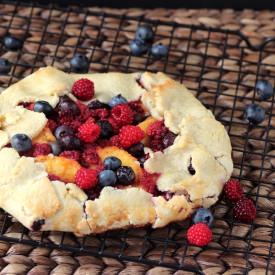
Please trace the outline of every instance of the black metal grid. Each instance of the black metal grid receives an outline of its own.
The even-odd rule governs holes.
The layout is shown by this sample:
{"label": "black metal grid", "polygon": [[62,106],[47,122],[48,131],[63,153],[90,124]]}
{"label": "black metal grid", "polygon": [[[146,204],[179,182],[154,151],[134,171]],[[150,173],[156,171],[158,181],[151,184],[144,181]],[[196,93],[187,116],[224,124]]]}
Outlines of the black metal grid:
{"label": "black metal grid", "polygon": [[[85,52],[89,57],[92,71],[108,71],[113,70],[125,72],[140,71],[162,71],[186,84],[189,88],[216,116],[227,128],[233,144],[233,155],[236,155],[234,177],[245,183],[252,182],[254,188],[246,189],[248,195],[254,197],[258,212],[258,218],[252,224],[246,225],[247,229],[245,240],[236,231],[237,226],[245,226],[233,220],[223,200],[213,207],[216,221],[213,230],[215,243],[201,250],[201,255],[208,250],[219,252],[225,259],[229,254],[245,259],[242,267],[246,275],[253,267],[253,258],[264,259],[266,272],[274,269],[274,230],[274,208],[263,207],[258,203],[260,198],[265,199],[274,207],[275,195],[271,192],[267,195],[259,190],[267,185],[274,189],[273,167],[264,165],[265,160],[275,158],[274,154],[269,155],[270,148],[275,146],[275,137],[268,137],[275,124],[274,98],[265,102],[259,102],[254,89],[257,79],[269,79],[274,86],[275,65],[263,63],[264,58],[275,53],[275,39],[270,39],[257,46],[251,44],[247,38],[237,32],[227,30],[211,29],[201,26],[192,26],[131,16],[104,13],[89,9],[73,7],[40,6],[36,4],[26,4],[29,12],[22,12],[23,3],[12,2],[14,9],[8,14],[1,14],[5,19],[1,22],[0,29],[12,34],[23,30],[23,38],[36,46],[36,52],[31,52],[24,47],[16,53],[12,69],[5,81],[1,81],[3,88],[23,77],[20,68],[32,72],[41,66],[43,58],[48,57],[52,65],[59,67],[61,63],[65,64],[64,70],[71,71],[67,61],[77,52]],[[101,235],[77,239],[66,233],[40,233],[30,232],[18,224],[13,225],[11,217],[3,212],[0,227],[0,240],[29,244],[33,246],[40,246],[70,250],[76,253],[86,253],[97,256],[111,257],[153,265],[159,265],[203,274],[203,258],[195,257],[196,248],[187,245],[184,235],[191,221],[169,225],[165,229],[153,230],[149,228],[108,232]],[[169,47],[169,53],[166,59],[157,62],[148,54],[141,57],[134,57],[129,53],[122,37],[126,32],[130,37],[134,37],[134,29],[126,29],[132,23],[138,25],[145,22],[151,24],[155,32],[155,40],[164,39]],[[246,103],[258,102],[267,108],[267,119],[259,126],[253,127],[241,118]],[[67,34],[66,27],[74,23],[70,19],[77,15],[81,17],[78,33]],[[87,46],[83,46],[83,40],[87,39],[86,28],[90,26],[96,30],[95,35],[88,38]],[[259,227],[270,233],[266,236],[260,237],[255,233]],[[37,41],[30,39],[29,32],[38,32],[41,38]],[[42,49],[46,44],[56,48],[53,52],[47,53]],[[42,7],[48,14],[43,17],[37,16],[37,9]],[[37,28],[32,25],[35,20],[44,22],[44,28]],[[76,38],[76,44],[72,46],[63,43],[70,38]],[[70,50],[70,54],[66,57],[60,55],[60,48]],[[58,24],[58,31],[48,29],[49,22]],[[24,54],[32,57],[32,63],[21,61]],[[263,243],[264,250],[254,249],[256,241]],[[12,23],[19,18],[25,22],[23,27]],[[97,52],[102,52],[104,56],[103,60],[95,57]],[[0,55],[7,51],[0,43]],[[130,247],[133,242],[141,243],[140,247]],[[249,54],[257,53],[256,58],[249,60]],[[262,224],[260,219],[268,217],[269,222]],[[17,231],[15,235],[10,233],[10,226]],[[62,11],[62,16],[56,17],[53,13]],[[261,130],[263,134],[259,138],[254,134]],[[244,247],[239,247],[236,243],[245,241]],[[260,144],[254,151],[250,148],[255,144]],[[253,157],[260,161],[246,162]],[[193,45],[200,45],[199,50],[194,50]],[[212,48],[218,48],[220,52],[213,52]],[[239,144],[233,141],[239,139],[243,141]],[[224,222],[229,226],[224,232]],[[122,54],[123,62],[117,62]],[[225,260],[224,264],[227,268],[229,263]],[[166,257],[177,259],[173,262]],[[92,24],[89,16],[95,20]],[[57,36],[57,42],[51,39]],[[240,134],[237,130],[243,129]],[[110,37],[105,34],[112,33]],[[230,73],[233,77],[227,77]],[[215,74],[214,79],[211,74]]]}

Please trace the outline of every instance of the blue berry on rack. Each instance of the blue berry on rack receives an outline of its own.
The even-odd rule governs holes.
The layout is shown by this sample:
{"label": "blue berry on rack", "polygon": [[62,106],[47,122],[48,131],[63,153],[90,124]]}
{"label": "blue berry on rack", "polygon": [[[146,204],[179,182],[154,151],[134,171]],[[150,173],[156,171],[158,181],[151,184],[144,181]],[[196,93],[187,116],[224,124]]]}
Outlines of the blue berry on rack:
{"label": "blue berry on rack", "polygon": [[204,223],[208,225],[210,227],[213,222],[213,216],[210,210],[206,208],[199,208],[195,213],[193,216],[193,221],[195,224],[200,223]]}
{"label": "blue berry on rack", "polygon": [[256,91],[258,95],[261,100],[266,100],[272,96],[274,91],[273,87],[269,81],[265,80],[258,80],[256,84]]}
{"label": "blue berry on rack", "polygon": [[162,44],[163,43],[156,43],[158,44],[154,44],[151,49],[151,53],[153,57],[157,58],[161,58],[167,56],[168,52],[168,48],[167,46]]}
{"label": "blue berry on rack", "polygon": [[102,187],[111,186],[115,186],[117,181],[117,177],[114,171],[110,170],[104,170],[100,172],[98,177],[99,181],[99,185]]}
{"label": "blue berry on rack", "polygon": [[77,53],[77,54],[73,55],[75,56],[70,60],[71,69],[73,72],[80,73],[87,73],[89,69],[89,61],[87,57],[85,55]]}
{"label": "blue berry on rack", "polygon": [[4,46],[8,49],[14,51],[15,51],[22,48],[23,44],[24,43],[20,40],[16,38],[11,36],[8,36],[4,38]]}
{"label": "blue berry on rack", "polygon": [[149,47],[149,45],[145,42],[141,40],[137,39],[135,39],[130,42],[130,49],[132,54],[136,56],[140,56],[144,54],[148,51]]}
{"label": "blue berry on rack", "polygon": [[21,153],[24,152],[29,151],[32,147],[32,140],[25,134],[15,134],[11,139],[11,144],[13,148],[17,151]]}
{"label": "blue berry on rack", "polygon": [[47,117],[53,114],[54,110],[52,106],[46,101],[37,101],[36,103],[35,101],[34,108],[33,106],[35,112],[40,112],[44,113]]}
{"label": "blue berry on rack", "polygon": [[0,73],[4,74],[9,73],[9,72],[11,69],[12,65],[7,59],[1,58],[0,59]]}
{"label": "blue berry on rack", "polygon": [[254,124],[258,124],[262,122],[264,120],[265,116],[265,111],[262,107],[257,104],[251,104],[247,106],[245,112],[245,117],[250,123]]}
{"label": "blue berry on rack", "polygon": [[120,93],[119,95],[112,97],[112,98],[109,102],[109,106],[113,108],[114,107],[117,105],[122,104],[126,104],[127,102],[126,98],[124,98]]}
{"label": "blue berry on rack", "polygon": [[153,38],[154,34],[151,26],[146,24],[146,25],[139,26],[137,30],[136,31],[135,38],[139,40],[146,41],[144,42],[149,42],[153,40]]}

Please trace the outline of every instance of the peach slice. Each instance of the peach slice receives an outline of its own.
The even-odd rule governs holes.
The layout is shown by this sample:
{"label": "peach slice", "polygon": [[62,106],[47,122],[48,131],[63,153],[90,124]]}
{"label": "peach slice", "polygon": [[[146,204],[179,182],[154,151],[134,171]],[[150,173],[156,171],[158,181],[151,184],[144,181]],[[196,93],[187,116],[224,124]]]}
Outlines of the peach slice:
{"label": "peach slice", "polygon": [[[138,126],[142,129],[145,133],[146,134],[148,127],[156,121],[157,121],[156,119],[151,116],[148,117],[142,122],[137,125]],[[149,137],[148,138],[147,134],[141,142],[145,145],[148,145],[149,143]]]}
{"label": "peach slice", "polygon": [[49,127],[44,127],[44,129],[40,132],[38,136],[36,136],[33,140],[32,139],[33,143],[37,143],[39,144],[44,143],[55,142],[56,140],[56,139],[52,133]]}

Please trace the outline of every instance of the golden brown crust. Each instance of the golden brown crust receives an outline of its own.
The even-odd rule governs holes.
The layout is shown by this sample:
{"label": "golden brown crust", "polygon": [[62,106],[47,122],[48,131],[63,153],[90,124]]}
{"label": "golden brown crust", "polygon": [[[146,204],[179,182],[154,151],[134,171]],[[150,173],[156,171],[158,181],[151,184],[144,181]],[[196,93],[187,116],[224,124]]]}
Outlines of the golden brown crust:
{"label": "golden brown crust", "polygon": [[[164,119],[166,125],[172,132],[179,134],[173,145],[161,152],[150,152],[151,157],[145,162],[145,166],[148,171],[162,173],[157,183],[158,189],[171,195],[168,201],[161,196],[155,197],[138,187],[131,187],[124,189],[118,189],[111,187],[104,187],[99,197],[93,201],[87,199],[86,194],[74,184],[66,184],[60,181],[50,181],[47,176],[45,164],[37,162],[32,158],[20,157],[13,148],[4,148],[0,150],[0,183],[0,206],[15,217],[28,228],[32,228],[36,221],[43,221],[40,230],[56,230],[72,232],[79,235],[103,232],[107,230],[150,224],[155,228],[164,226],[170,222],[184,219],[192,213],[193,209],[201,205],[208,207],[217,200],[224,183],[230,176],[232,172],[231,145],[225,129],[203,105],[189,93],[185,87],[161,73],[154,74],[150,73],[121,74],[117,73],[78,75],[73,74],[69,75],[51,67],[47,67],[40,70],[21,81],[11,86],[0,95],[0,106],[1,114],[0,147],[4,146],[9,142],[11,135],[20,131],[29,135],[34,139],[43,129],[47,121],[44,115],[32,112],[16,106],[24,101],[47,100],[53,107],[57,104],[59,95],[68,94],[73,97],[70,93],[71,87],[75,80],[84,77],[91,79],[95,85],[96,97],[106,103],[113,96],[120,93],[129,100],[137,99],[142,95],[142,100],[147,109],[154,119]],[[190,162],[196,171],[195,175],[191,175],[188,169]],[[36,130],[32,128],[33,118],[36,122]],[[144,88],[137,83],[138,78]]]}

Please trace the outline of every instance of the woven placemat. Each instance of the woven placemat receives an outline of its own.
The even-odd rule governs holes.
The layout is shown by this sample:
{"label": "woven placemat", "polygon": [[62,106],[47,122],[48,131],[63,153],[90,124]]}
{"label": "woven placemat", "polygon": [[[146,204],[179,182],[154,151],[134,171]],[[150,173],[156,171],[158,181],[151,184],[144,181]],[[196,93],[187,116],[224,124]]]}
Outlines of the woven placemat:
{"label": "woven placemat", "polygon": [[[203,92],[197,96],[208,106],[218,103],[214,109],[215,115],[227,122],[234,109],[233,122],[227,126],[231,134],[235,165],[234,176],[248,177],[241,182],[252,199],[257,196],[258,217],[254,228],[245,224],[234,224],[230,218],[230,209],[222,202],[215,207],[216,222],[213,230],[217,236],[212,244],[205,249],[161,243],[160,239],[172,234],[175,241],[184,240],[185,232],[181,230],[181,224],[150,232],[155,241],[154,245],[149,242],[147,255],[148,259],[158,261],[161,257],[163,262],[174,264],[184,260],[184,265],[198,270],[204,274],[251,274],[275,274],[275,248],[272,243],[274,236],[272,229],[274,225],[275,195],[274,181],[275,151],[275,121],[274,112],[266,131],[267,123],[250,131],[246,126],[239,125],[247,97],[252,97],[259,53],[249,50],[239,51],[240,38],[226,37],[231,45],[225,55],[222,49],[214,44],[208,45],[207,52],[214,58],[205,60],[197,54],[205,51],[205,45],[199,42],[194,45],[193,54],[186,57],[190,65],[185,70],[184,82],[191,89],[207,87],[208,91],[216,92],[217,84],[214,80],[219,78],[219,72],[215,67],[222,66],[228,72],[223,75],[223,84],[218,86],[222,94],[217,97]],[[0,4],[0,39],[9,29],[9,33],[25,40],[23,53],[7,51],[1,46],[0,56],[17,65],[13,67],[12,72],[6,75],[0,75],[0,86],[5,87],[31,73],[34,65],[38,67],[52,64],[61,69],[68,70],[69,66],[68,60],[73,56],[76,47],[91,59],[91,71],[98,71],[124,69],[130,64],[127,58],[128,45],[137,23],[128,21],[122,34],[117,36],[118,19],[108,17],[104,22],[92,14],[87,17],[88,22],[96,27],[87,27],[82,23],[88,9],[83,9],[80,13],[64,12],[52,8],[26,7],[19,4]],[[1,274],[125,274],[196,274],[196,272],[178,270],[168,267],[148,265],[104,257],[98,257],[43,247],[35,247],[24,244],[0,241],[0,264]],[[258,45],[268,38],[275,36],[275,12],[246,10],[242,11],[224,10],[189,10],[183,9],[173,10],[161,9],[147,10],[134,8],[120,10],[104,8],[88,8],[93,12],[123,14],[157,20],[232,30],[240,30],[253,45]],[[274,85],[275,46],[271,43],[261,59],[270,66],[261,69],[260,73],[267,75]],[[183,70],[183,64],[163,66],[163,62],[155,61],[146,64],[149,69],[164,70],[176,78],[178,72]],[[183,51],[189,50],[189,45],[179,40],[190,35],[185,28],[175,30],[175,38],[170,46]],[[144,243],[140,244],[140,238],[129,238],[124,240],[127,244],[125,255],[136,256]],[[9,237],[22,238],[22,229],[18,223],[10,223],[2,234]],[[157,30],[160,37],[164,36],[162,43],[170,43],[169,36],[172,26],[163,26]],[[191,79],[203,73],[197,69],[201,63],[210,68],[204,72],[204,80],[199,83]],[[132,56],[131,66],[141,70],[144,68],[144,60]],[[108,239],[106,246],[114,253],[120,245]],[[143,236],[148,229],[134,229],[132,236]],[[26,238],[35,240],[40,239],[36,233],[23,232]],[[54,243],[59,237],[57,233],[49,233],[46,238]],[[181,53],[176,52],[170,53],[169,59],[177,61]],[[203,42],[206,38],[203,33],[197,32],[193,36]],[[241,55],[248,62],[242,69],[238,61]],[[240,69],[242,73],[242,86],[236,85]],[[214,41],[225,38],[217,33],[211,37]],[[259,189],[253,179],[263,179]],[[73,243],[77,241],[69,235],[66,242]],[[98,240],[92,237],[90,243],[96,247]],[[240,101],[233,100],[237,88]],[[263,102],[267,109],[272,106],[271,102]],[[261,155],[263,150],[267,157],[262,162]],[[244,156],[243,147],[250,150]],[[244,140],[249,130],[249,141]],[[42,31],[46,23],[48,32]],[[225,56],[234,58],[230,59],[220,58]],[[116,55],[110,54],[115,49]]]}

